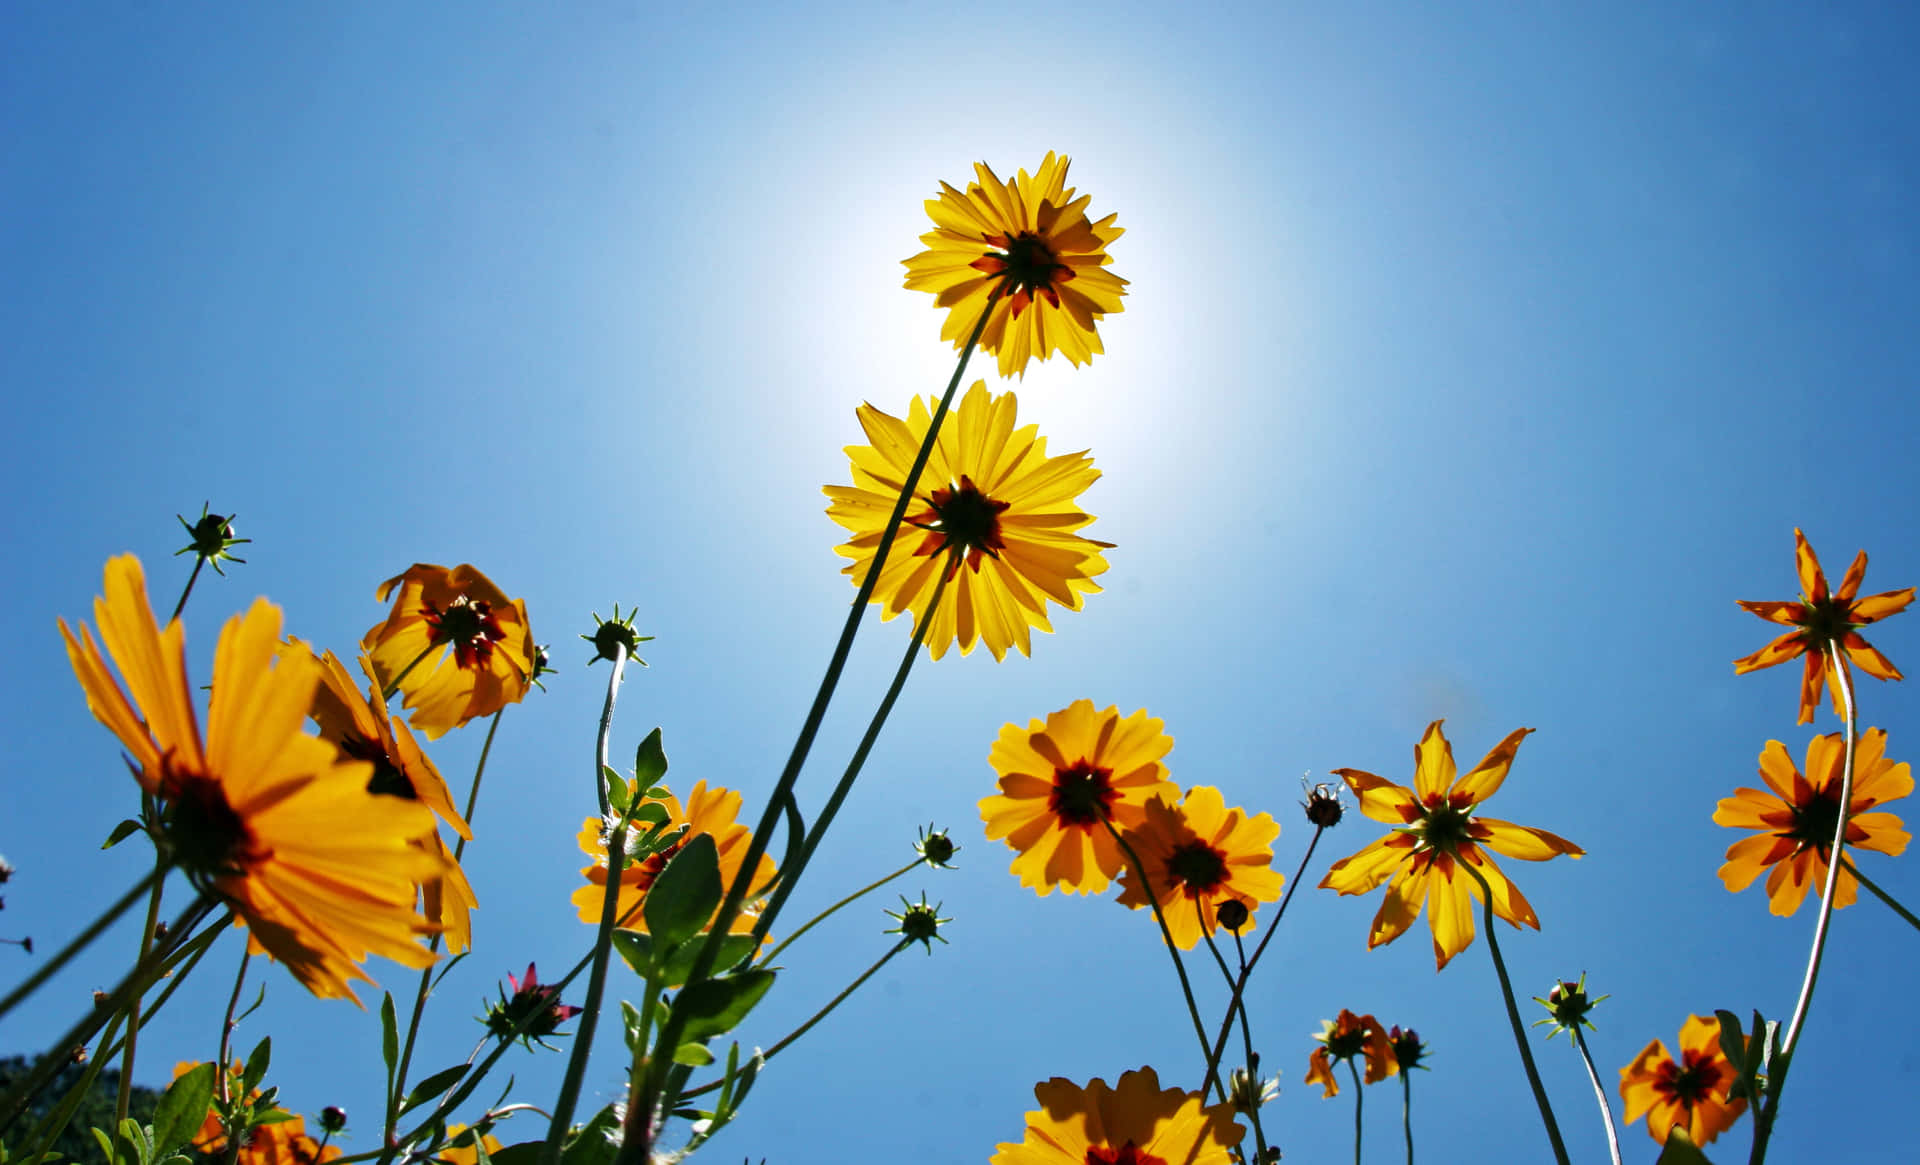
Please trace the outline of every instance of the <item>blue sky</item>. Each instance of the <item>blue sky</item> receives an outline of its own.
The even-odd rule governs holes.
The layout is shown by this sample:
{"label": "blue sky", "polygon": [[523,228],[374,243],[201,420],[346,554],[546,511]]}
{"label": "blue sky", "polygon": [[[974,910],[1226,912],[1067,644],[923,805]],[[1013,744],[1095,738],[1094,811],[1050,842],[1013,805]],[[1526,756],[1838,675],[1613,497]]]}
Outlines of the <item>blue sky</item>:
{"label": "blue sky", "polygon": [[[1869,592],[1915,583],[1916,155],[1911,17],[1899,6],[1580,11],[1564,6],[927,7],[347,6],[13,6],[0,19],[0,374],[18,450],[6,463],[3,718],[10,743],[0,849],[17,866],[0,932],[49,947],[141,873],[136,847],[94,852],[135,791],[72,680],[52,620],[87,616],[107,556],[140,553],[159,603],[185,576],[175,512],[238,511],[249,564],[202,584],[187,612],[191,664],[203,682],[220,622],[261,593],[285,607],[289,631],[343,651],[382,614],[372,589],[413,561],[478,564],[527,605],[564,671],[503,723],[476,822],[477,946],[431,1017],[425,1070],[465,1056],[482,1000],[509,969],[565,967],[588,941],[571,910],[603,672],[583,670],[590,611],[634,604],[654,642],[622,696],[617,755],[662,724],[675,782],[736,786],[757,815],[850,599],[819,485],[844,482],[861,400],[898,414],[952,370],[929,299],[898,286],[938,182],[1070,153],[1073,183],[1129,231],[1112,252],[1131,293],[1090,369],[1051,361],[1010,386],[1057,451],[1090,448],[1105,476],[1083,499],[1113,565],[1085,609],[1004,665],[982,652],[920,668],[789,918],[897,866],[928,819],[955,829],[962,868],[901,885],[946,903],[953,946],[897,960],[828,1024],[779,1059],[716,1152],[791,1163],[904,1157],[970,1163],[1018,1136],[1034,1082],[1153,1066],[1190,1086],[1200,1067],[1151,921],[1110,903],[1024,892],[978,825],[995,733],[1084,697],[1166,720],[1173,774],[1284,822],[1275,864],[1291,872],[1309,832],[1295,807],[1301,774],[1353,766],[1405,781],[1422,727],[1438,716],[1468,763],[1517,726],[1535,727],[1491,813],[1566,834],[1590,856],[1513,870],[1545,928],[1502,938],[1529,995],[1582,970],[1606,993],[1593,1046],[1605,1079],[1691,1012],[1791,1009],[1812,915],[1776,920],[1758,890],[1731,897],[1713,874],[1734,835],[1709,820],[1773,737],[1802,753],[1791,668],[1736,679],[1729,664],[1769,636],[1733,599],[1790,597],[1796,524],[1837,574],[1866,546]],[[1419,1029],[1435,1048],[1414,1100],[1425,1160],[1537,1159],[1544,1149],[1481,945],[1435,976],[1424,930],[1368,953],[1376,902],[1302,890],[1252,992],[1255,1035],[1284,1086],[1267,1124],[1292,1161],[1345,1158],[1352,1111],[1299,1084],[1319,1021],[1347,1007]],[[1911,1141],[1888,1111],[1913,1093],[1920,1059],[1885,1027],[1919,937],[1870,898],[1843,912],[1778,1137],[1777,1160],[1817,1156],[1822,1113],[1845,1113],[1848,1161],[1904,1161]],[[272,1029],[283,1095],[301,1111],[346,1104],[363,1149],[375,1136],[379,1035],[372,1015],[309,1000],[278,970],[247,1036]],[[743,1039],[770,1045],[879,954],[886,899],[806,939]],[[910,633],[870,618],[800,797],[819,804]],[[144,1079],[213,1053],[234,950],[226,947],[145,1044]],[[113,972],[123,934],[0,1029],[0,1049],[38,1049]],[[1558,1041],[1539,1054],[1577,1158],[1605,1154],[1582,1072]],[[1904,760],[1920,735],[1908,687],[1865,683],[1863,716]],[[562,1057],[515,1058],[516,1097],[550,1100]],[[1308,879],[1378,834],[1357,816],[1327,837]],[[1395,1151],[1397,1097],[1375,1092],[1370,1157]],[[1909,859],[1863,859],[1907,903],[1920,899]],[[1897,664],[1920,660],[1915,631],[1896,618],[1874,638]],[[603,1104],[620,1083],[617,1050],[595,1059],[587,1100]],[[457,785],[480,745],[461,734],[434,751]],[[1718,1156],[1744,1155],[1744,1122]],[[1635,1125],[1630,1160],[1655,1156]]]}

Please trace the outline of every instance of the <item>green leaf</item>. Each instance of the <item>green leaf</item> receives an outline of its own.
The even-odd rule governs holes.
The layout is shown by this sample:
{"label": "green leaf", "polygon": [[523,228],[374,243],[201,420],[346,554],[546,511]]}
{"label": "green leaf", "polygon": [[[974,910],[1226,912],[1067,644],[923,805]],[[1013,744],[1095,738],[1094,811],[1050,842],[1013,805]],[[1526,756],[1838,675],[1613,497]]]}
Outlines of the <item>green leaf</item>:
{"label": "green leaf", "polygon": [[632,794],[631,787],[621,775],[610,766],[603,765],[600,770],[606,788],[609,807],[617,813],[624,813],[629,806]]}
{"label": "green leaf", "polygon": [[631,821],[662,827],[668,823],[669,816],[665,806],[655,801],[647,801],[632,810],[630,817]]}
{"label": "green leaf", "polygon": [[1746,1042],[1739,1017],[1729,1010],[1716,1008],[1714,1013],[1720,1022],[1719,1041],[1721,1050],[1737,1073],[1743,1073],[1746,1060]]}
{"label": "green leaf", "polygon": [[700,1041],[732,1030],[752,1009],[772,986],[776,974],[763,969],[756,969],[721,978],[705,980],[686,988],[674,999],[673,1012],[685,1016],[684,1041]]}
{"label": "green leaf", "polygon": [[147,1130],[135,1119],[129,1117],[122,1120],[119,1127],[120,1137],[133,1149],[135,1159],[142,1165],[148,1165],[152,1160],[152,1142]]}
{"label": "green leaf", "polygon": [[655,973],[653,944],[651,937],[643,932],[621,929],[617,929],[612,932],[613,947],[622,959],[633,971],[644,979],[651,977]]}
{"label": "green leaf", "polygon": [[209,1112],[215,1084],[213,1063],[201,1063],[172,1082],[158,1101],[153,1120],[155,1151],[164,1156],[187,1142],[200,1128]]}
{"label": "green leaf", "polygon": [[637,749],[635,764],[635,786],[651,787],[658,784],[660,779],[668,770],[668,762],[662,747],[661,729],[656,726]]}
{"label": "green leaf", "polygon": [[110,1165],[119,1159],[113,1142],[107,1133],[94,1126],[90,1131],[102,1150],[103,1155],[102,1159]]}
{"label": "green leaf", "polygon": [[1657,1160],[1656,1165],[1712,1165],[1709,1159],[1693,1142],[1683,1126],[1677,1126],[1671,1130],[1662,1153]]}
{"label": "green leaf", "polygon": [[399,1055],[399,1039],[395,1006],[391,992],[383,994],[380,1016],[382,1028],[382,1054],[387,1068],[390,1086],[397,1067]]}
{"label": "green leaf", "polygon": [[125,819],[117,824],[103,843],[100,848],[104,850],[112,848],[143,828],[140,821],[133,819]]}
{"label": "green leaf", "polygon": [[657,947],[672,947],[699,933],[712,917],[724,894],[718,868],[716,844],[711,834],[701,833],[692,836],[670,860],[655,881],[643,901],[643,917]]}
{"label": "green leaf", "polygon": [[664,800],[671,795],[670,789],[663,785],[657,785],[648,788],[645,793],[646,798],[654,800]]}
{"label": "green leaf", "polygon": [[630,1052],[638,1054],[643,1050],[643,1028],[641,1012],[630,1002],[622,999],[621,1006],[625,1041]]}
{"label": "green leaf", "polygon": [[255,1047],[246,1060],[242,1076],[242,1092],[250,1092],[257,1087],[267,1074],[271,1059],[271,1037],[264,1037]]}
{"label": "green leaf", "polygon": [[620,1132],[619,1120],[614,1115],[612,1107],[608,1106],[595,1114],[593,1118],[568,1141],[561,1152],[561,1165],[612,1165],[618,1154],[619,1146],[616,1140]]}
{"label": "green leaf", "polygon": [[495,1165],[538,1165],[545,1147],[544,1141],[529,1141],[506,1147],[490,1155],[490,1161]]}
{"label": "green leaf", "polygon": [[712,1064],[715,1060],[713,1053],[703,1044],[695,1042],[682,1044],[675,1050],[673,1058],[676,1063],[698,1067]]}
{"label": "green leaf", "polygon": [[[668,952],[658,968],[660,987],[675,988],[685,985],[702,943],[688,941]],[[730,934],[720,938],[719,955],[713,966],[720,969],[730,968],[757,949],[758,945],[750,934]]]}
{"label": "green leaf", "polygon": [[467,1072],[468,1064],[460,1063],[432,1074],[414,1087],[400,1109],[403,1114],[429,1102],[447,1090]]}

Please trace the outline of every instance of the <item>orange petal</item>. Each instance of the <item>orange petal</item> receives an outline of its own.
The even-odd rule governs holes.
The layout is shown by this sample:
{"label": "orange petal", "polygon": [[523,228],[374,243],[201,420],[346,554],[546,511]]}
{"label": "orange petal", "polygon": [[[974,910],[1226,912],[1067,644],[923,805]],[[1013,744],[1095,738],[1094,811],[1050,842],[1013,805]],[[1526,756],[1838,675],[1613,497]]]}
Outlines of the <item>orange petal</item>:
{"label": "orange petal", "polygon": [[1444,795],[1455,780],[1457,771],[1449,744],[1442,731],[1443,720],[1435,720],[1427,728],[1420,743],[1415,746],[1416,775],[1414,788],[1417,795],[1423,802],[1428,798]]}

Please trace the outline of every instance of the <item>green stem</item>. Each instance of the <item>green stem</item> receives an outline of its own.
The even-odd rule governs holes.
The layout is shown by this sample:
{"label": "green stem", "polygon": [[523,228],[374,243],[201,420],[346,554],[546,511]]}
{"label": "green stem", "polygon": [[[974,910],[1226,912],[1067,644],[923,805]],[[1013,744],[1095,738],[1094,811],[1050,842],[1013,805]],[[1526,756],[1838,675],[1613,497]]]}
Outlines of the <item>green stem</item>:
{"label": "green stem", "polygon": [[[116,1128],[127,1118],[130,1105],[140,1023],[141,996],[137,992],[128,1006],[128,1027],[121,1058],[120,1078],[116,1098],[114,1124]],[[162,901],[166,860],[157,845],[155,855],[155,873],[162,875],[154,880],[149,893],[146,915],[140,934],[136,960],[144,959],[151,947]],[[157,808],[153,795],[142,790],[142,815],[151,829],[156,826]],[[183,592],[181,604],[186,600]]]}
{"label": "green stem", "polygon": [[196,555],[194,566],[172,613],[168,622],[178,620],[191,593],[199,575],[207,559],[205,555]]}
{"label": "green stem", "polygon": [[1866,888],[1910,925],[1920,931],[1920,920],[1869,878],[1858,870],[1848,859],[1842,858],[1845,868]]}
{"label": "green stem", "polygon": [[[251,950],[244,948],[225,1013],[215,1065],[218,1097],[223,1103],[230,1100],[228,1076],[228,1066],[231,1053],[231,1036],[237,1025],[235,1014],[243,989],[251,957]],[[237,1143],[237,1130],[229,1129],[229,1140]]]}
{"label": "green stem", "polygon": [[1455,866],[1470,875],[1481,890],[1487,944],[1494,963],[1511,1027],[1534,1097],[1552,1146],[1558,1165],[1569,1165],[1568,1154],[1527,1040],[1524,1026],[1516,1006],[1509,976],[1497,942],[1492,892],[1486,880],[1472,864],[1465,860],[1457,860]]}
{"label": "green stem", "polygon": [[764,939],[850,791],[882,729],[913,667],[952,575],[961,567],[957,551],[947,570],[943,571],[925,610],[917,614],[914,632],[893,678],[840,780],[808,831],[801,850],[789,869],[782,871],[778,888],[768,906],[756,921],[752,934],[756,941]]}
{"label": "green stem", "polygon": [[1841,787],[1833,841],[1826,848],[1827,869],[1814,933],[1801,991],[1774,1061],[1763,1104],[1757,1107],[1755,1129],[1749,1163],[1757,1165],[1764,1159],[1795,1047],[1809,1010],[1827,940],[1840,867],[1845,860],[1844,850],[1852,809],[1857,721],[1854,693],[1848,664],[1832,640],[1822,647],[1841,696],[1845,736]]}
{"label": "green stem", "polygon": [[[1258,1155],[1257,1160],[1265,1165],[1268,1154],[1268,1148],[1264,1136],[1260,1100],[1262,1089],[1262,1082],[1259,1069],[1259,1058],[1254,1049],[1245,1008],[1238,1008],[1243,1039],[1243,1048],[1246,1059],[1246,1072],[1252,1101],[1246,1114],[1254,1130]],[[1245,970],[1248,964],[1239,931],[1233,931],[1233,936],[1240,967]]]}
{"label": "green stem", "polygon": [[[1403,1086],[1403,1132],[1405,1141],[1407,1165],[1414,1165],[1414,1141],[1411,1123],[1411,1070],[1403,1069],[1400,1074]],[[1617,1158],[1614,1165],[1619,1165]]]}
{"label": "green stem", "polygon": [[1355,1140],[1354,1159],[1355,1165],[1361,1165],[1363,1122],[1364,1088],[1355,1060],[1349,1057],[1347,1064],[1354,1087],[1355,1103]]}
{"label": "green stem", "polygon": [[1607,1137],[1612,1165],[1622,1165],[1622,1157],[1613,1115],[1608,1097],[1599,1077],[1579,1024],[1572,1026],[1573,1039],[1581,1056],[1601,1110]]}
{"label": "green stem", "polygon": [[1293,878],[1289,883],[1278,908],[1251,959],[1245,962],[1236,978],[1226,1014],[1216,1038],[1211,1046],[1207,1064],[1207,1074],[1211,1078],[1217,1070],[1237,1013],[1241,1008],[1244,991],[1252,972],[1278,929],[1278,925],[1286,910],[1326,827],[1318,824]]}
{"label": "green stem", "polygon": [[1213,936],[1208,928],[1204,907],[1199,898],[1195,897],[1194,902],[1202,936],[1230,992],[1235,985],[1235,976],[1228,966]]}
{"label": "green stem", "polygon": [[780,943],[760,961],[764,965],[770,965],[779,954],[808,931],[844,907],[919,867],[926,859],[921,857],[846,896],[818,914]]}
{"label": "green stem", "polygon": [[[1210,1050],[1188,975],[1157,897],[1148,881],[1142,864],[1132,847],[1114,826],[1109,818],[1102,816],[1101,821],[1123,852],[1152,911],[1163,937],[1164,944],[1173,962],[1192,1023],[1203,1054]],[[1209,1055],[1207,1076],[1203,1082],[1203,1094],[1210,1086],[1223,1102],[1229,1098],[1218,1077],[1217,1062]]]}
{"label": "green stem", "polygon": [[157,866],[110,906],[83,931],[4,998],[0,1000],[0,1018],[29,996],[131,908],[143,894],[148,894],[167,872],[165,866]]}
{"label": "green stem", "polygon": [[399,689],[402,683],[418,665],[445,645],[443,641],[432,641],[388,683],[382,688],[382,700],[390,700]]}

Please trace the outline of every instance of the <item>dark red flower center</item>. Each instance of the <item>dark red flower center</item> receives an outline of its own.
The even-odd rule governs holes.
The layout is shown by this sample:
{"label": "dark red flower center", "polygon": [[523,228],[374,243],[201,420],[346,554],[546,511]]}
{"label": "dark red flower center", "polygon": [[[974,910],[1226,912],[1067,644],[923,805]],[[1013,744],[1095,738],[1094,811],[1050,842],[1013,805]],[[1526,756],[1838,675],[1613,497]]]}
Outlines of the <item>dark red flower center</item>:
{"label": "dark red flower center", "polygon": [[1001,533],[1000,514],[1009,508],[1010,503],[992,499],[980,491],[967,475],[962,475],[958,487],[941,487],[931,492],[928,509],[907,520],[913,525],[926,531],[928,535],[914,552],[916,556],[927,556],[944,552],[950,555],[949,572],[956,571],[963,555],[969,566],[977,571],[983,555],[997,556],[1005,546]]}
{"label": "dark red flower center", "polygon": [[241,872],[250,864],[269,856],[256,850],[254,835],[228,801],[221,782],[203,774],[175,770],[170,767],[160,783],[159,794],[167,804],[166,831],[176,863],[192,877],[211,878]]}
{"label": "dark red flower center", "polygon": [[1810,650],[1820,651],[1828,644],[1840,644],[1855,628],[1865,625],[1853,621],[1855,602],[1843,601],[1831,596],[1824,596],[1814,600],[1801,602],[1801,617],[1794,622],[1805,630],[1801,638]]}
{"label": "dark red flower center", "polygon": [[1102,1146],[1090,1146],[1085,1153],[1084,1165],[1166,1165],[1163,1159],[1140,1149],[1130,1140],[1118,1147]]}
{"label": "dark red flower center", "polygon": [[1225,855],[1211,846],[1196,839],[1177,845],[1167,862],[1168,883],[1171,887],[1184,890],[1189,897],[1197,897],[1213,890],[1226,880],[1227,866]]}
{"label": "dark red flower center", "polygon": [[353,759],[371,763],[375,767],[367,785],[368,793],[396,796],[409,800],[417,800],[417,792],[405,772],[395,763],[382,743],[349,733],[342,736],[339,748],[342,753]]}
{"label": "dark red flower center", "polygon": [[1056,770],[1048,806],[1058,820],[1068,825],[1089,828],[1111,817],[1111,807],[1120,794],[1110,784],[1111,770],[1095,766],[1083,759],[1066,769]]}
{"label": "dark red flower center", "polygon": [[1690,1109],[1713,1096],[1723,1085],[1722,1073],[1731,1069],[1724,1068],[1710,1052],[1687,1051],[1683,1055],[1684,1066],[1674,1064],[1670,1061],[1660,1066],[1654,1085],[1656,1091]]}
{"label": "dark red flower center", "polygon": [[1836,785],[1825,791],[1814,794],[1808,801],[1790,806],[1794,824],[1784,835],[1806,848],[1817,847],[1823,857],[1828,853],[1839,821],[1839,789]]}
{"label": "dark red flower center", "polygon": [[492,610],[491,603],[485,600],[475,600],[463,595],[452,600],[443,610],[430,600],[423,600],[421,613],[431,629],[433,644],[453,643],[458,666],[467,669],[485,668],[490,661],[494,644],[505,638],[505,634]]}
{"label": "dark red flower center", "polygon": [[1073,270],[1061,262],[1046,240],[1032,232],[1022,232],[1010,237],[1004,234],[987,236],[983,241],[999,249],[972,262],[970,266],[989,274],[1002,275],[1003,287],[1010,289],[1008,298],[1016,317],[1029,305],[1036,294],[1043,296],[1056,308],[1060,307],[1058,287],[1074,278]]}

